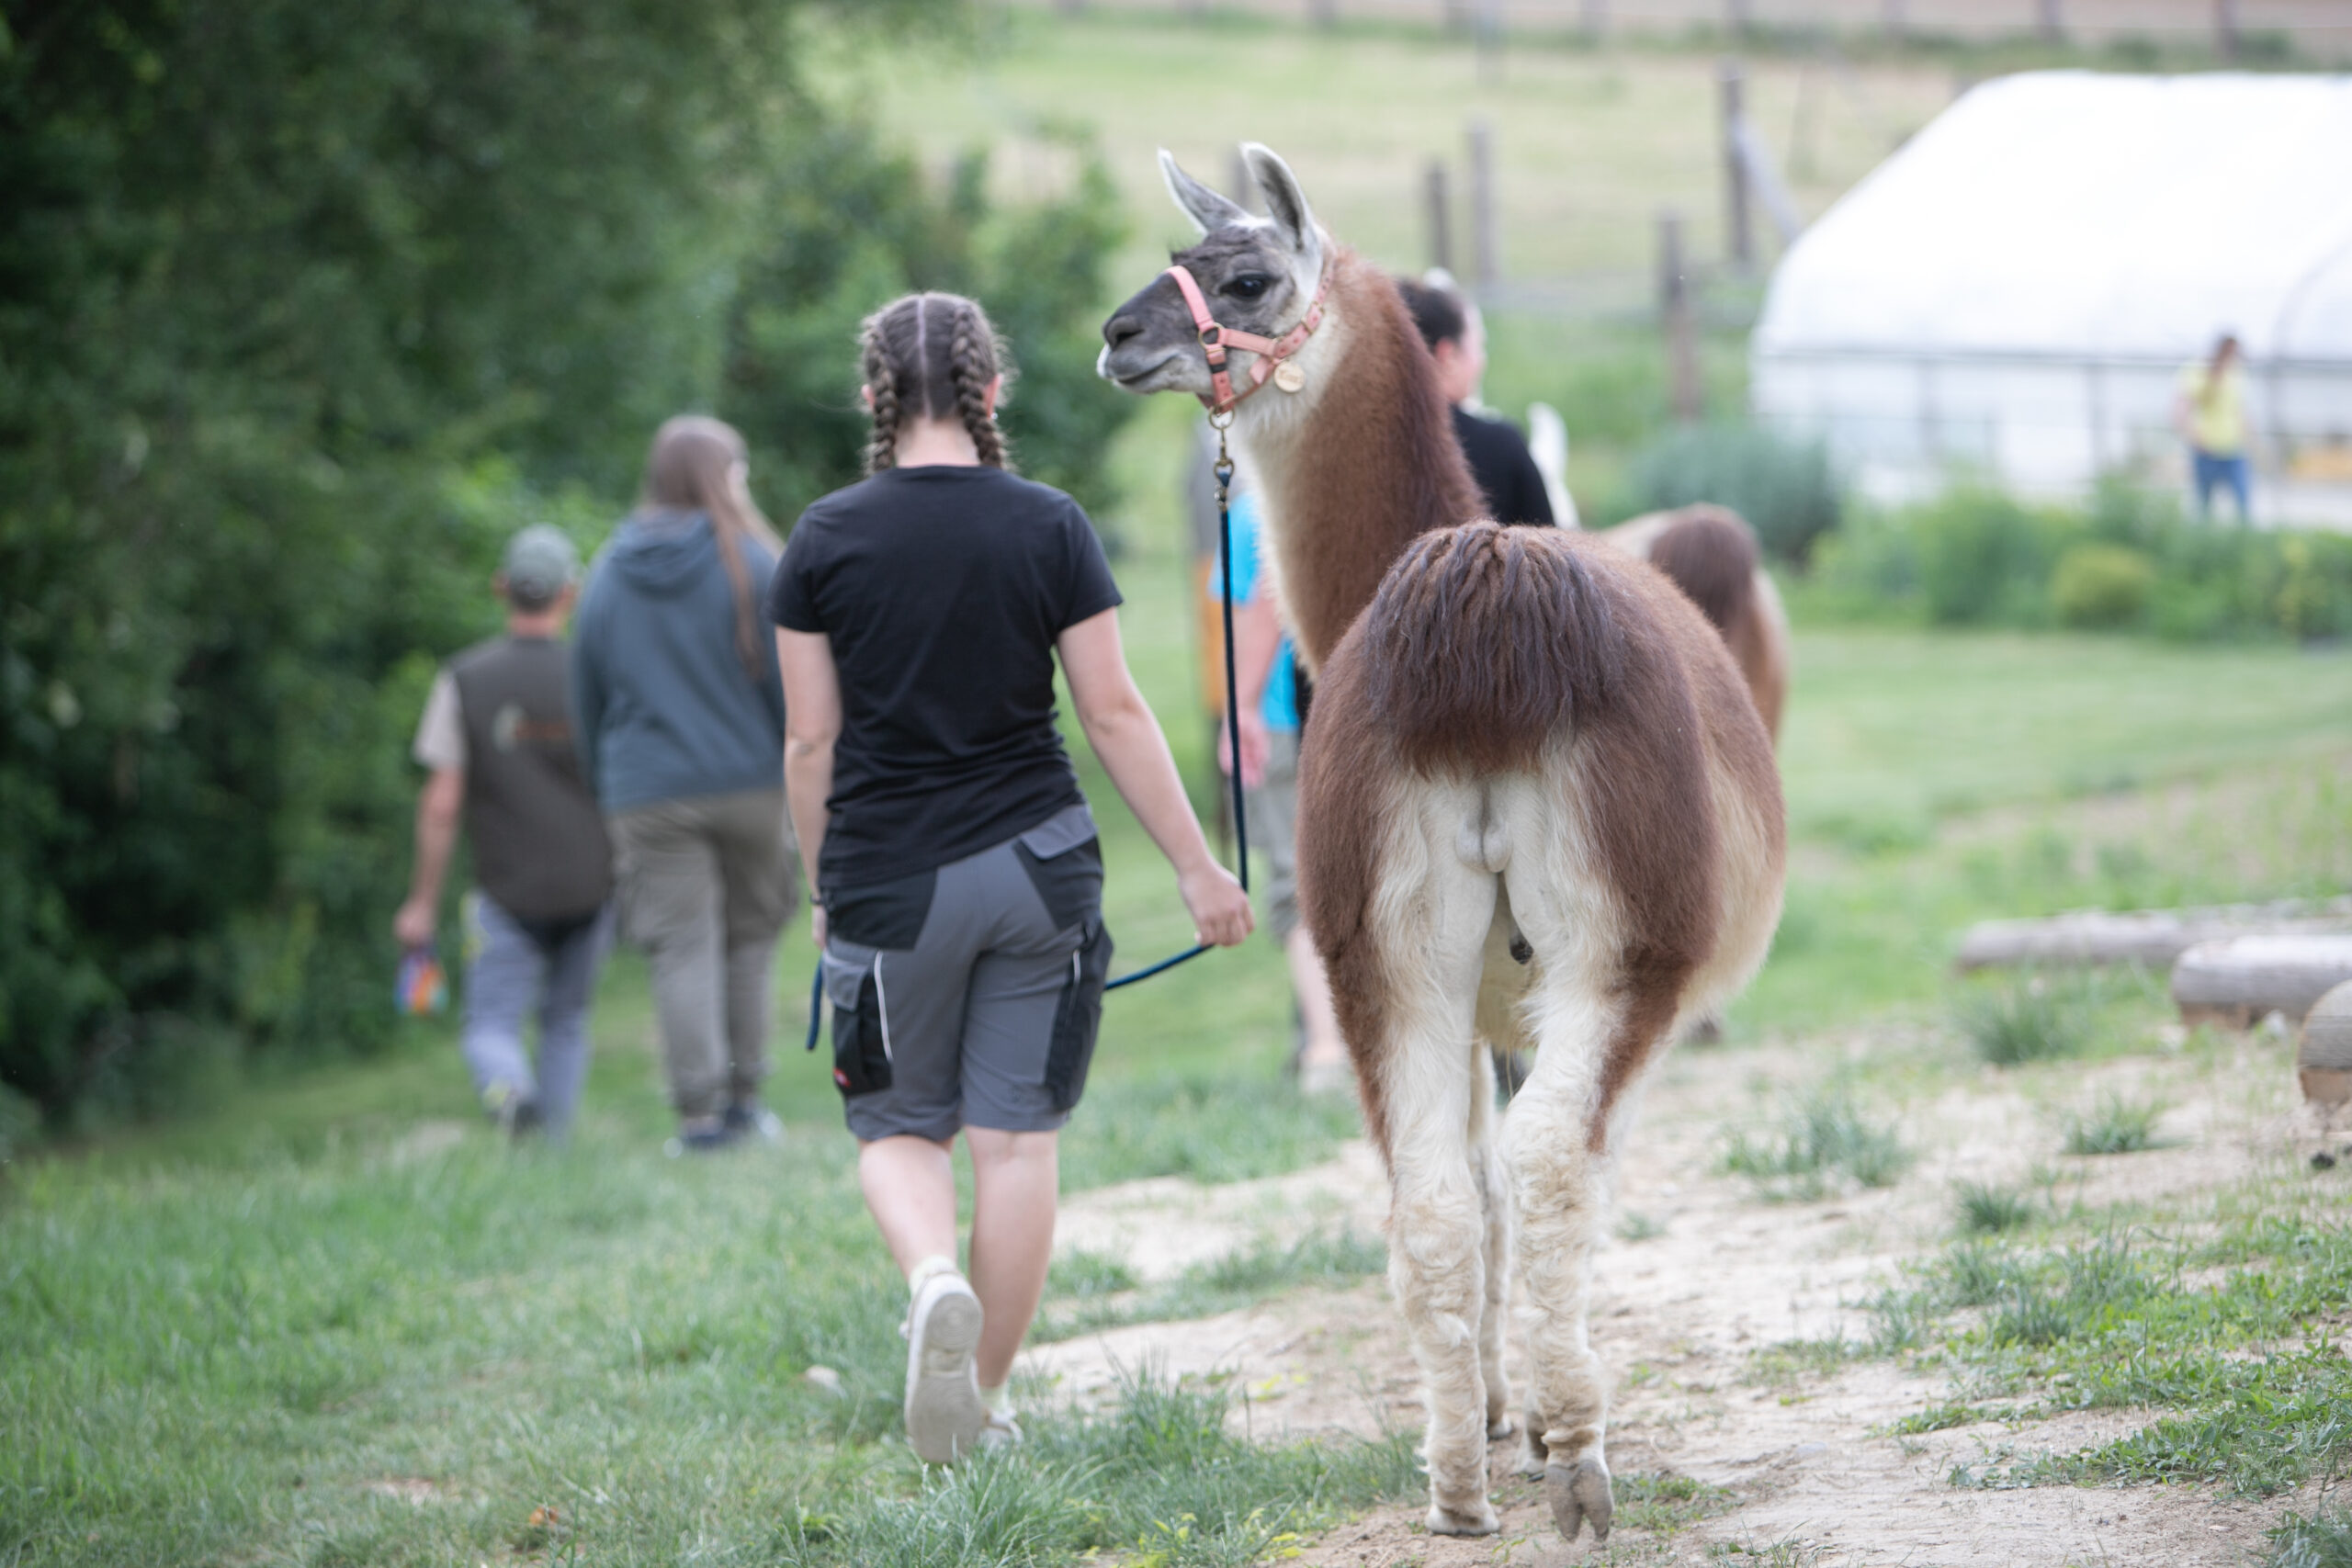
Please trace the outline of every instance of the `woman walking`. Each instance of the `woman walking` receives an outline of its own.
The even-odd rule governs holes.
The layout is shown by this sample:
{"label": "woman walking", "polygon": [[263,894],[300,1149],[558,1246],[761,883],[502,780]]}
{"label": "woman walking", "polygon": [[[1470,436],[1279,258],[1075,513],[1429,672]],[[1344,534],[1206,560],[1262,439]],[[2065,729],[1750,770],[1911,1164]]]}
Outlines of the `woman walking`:
{"label": "woman walking", "polygon": [[785,712],[781,685],[757,602],[781,546],[749,495],[744,442],[732,428],[713,419],[684,415],[663,423],[654,441],[641,502],[602,554],[580,604],[574,650],[574,693],[582,753],[611,831],[625,933],[647,952],[667,1075],[680,1129],[673,1151],[707,1152],[774,1126],[757,1100],[765,1072],[775,943],[794,906],[794,869],[781,772]]}
{"label": "woman walking", "polygon": [[[1080,722],[1114,784],[1177,872],[1179,890],[1203,941],[1231,946],[1250,931],[1247,896],[1210,855],[1159,727],[1126,671],[1116,615],[1120,597],[1088,519],[1066,494],[1010,474],[993,412],[1002,385],[997,340],[978,304],[952,295],[901,298],[864,324],[862,371],[874,424],[866,479],[813,503],[797,524],[770,593],[790,717],[785,772],[796,826],[816,875],[817,933],[834,1022],[834,1062],[867,1204],[910,1288],[906,1427],[922,1458],[945,1463],[981,1443],[1018,1439],[1004,1385],[1044,1287],[1057,1200],[1057,1135],[1084,1086],[1112,950],[1100,916],[1102,864],[1091,819],[1054,722],[1054,659],[1058,654]],[[963,1134],[976,1184],[968,1278],[958,1267],[953,1141]]]}

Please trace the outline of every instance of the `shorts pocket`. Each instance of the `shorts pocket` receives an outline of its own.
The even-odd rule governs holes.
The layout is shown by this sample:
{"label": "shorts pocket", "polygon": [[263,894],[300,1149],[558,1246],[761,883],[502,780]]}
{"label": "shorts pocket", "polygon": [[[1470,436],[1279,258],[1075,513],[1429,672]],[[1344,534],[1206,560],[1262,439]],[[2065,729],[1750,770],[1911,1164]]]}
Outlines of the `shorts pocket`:
{"label": "shorts pocket", "polygon": [[890,1088],[894,1077],[879,978],[880,954],[865,963],[844,962],[828,952],[821,960],[824,987],[833,1013],[833,1078],[842,1095],[853,1098]]}
{"label": "shorts pocket", "polygon": [[1098,919],[1088,923],[1083,940],[1071,956],[1069,972],[1057,1002],[1043,1084],[1052,1109],[1058,1113],[1069,1111],[1079,1102],[1098,1037],[1104,993],[1114,945],[1107,928]]}
{"label": "shorts pocket", "polygon": [[1015,852],[1056,929],[1098,924],[1105,870],[1098,840],[1091,836],[1080,842],[1041,854],[1025,838],[1015,841]]}

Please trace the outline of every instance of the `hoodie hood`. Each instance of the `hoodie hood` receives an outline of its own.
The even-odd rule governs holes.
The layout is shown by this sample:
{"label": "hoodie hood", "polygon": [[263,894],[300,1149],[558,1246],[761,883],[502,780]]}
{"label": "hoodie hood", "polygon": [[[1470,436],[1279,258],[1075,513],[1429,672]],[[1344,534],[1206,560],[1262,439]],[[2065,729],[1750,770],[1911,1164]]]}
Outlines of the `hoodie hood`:
{"label": "hoodie hood", "polygon": [[612,539],[607,562],[638,590],[650,594],[667,596],[680,593],[718,566],[716,543],[709,519],[701,513],[653,512],[638,513],[625,520]]}

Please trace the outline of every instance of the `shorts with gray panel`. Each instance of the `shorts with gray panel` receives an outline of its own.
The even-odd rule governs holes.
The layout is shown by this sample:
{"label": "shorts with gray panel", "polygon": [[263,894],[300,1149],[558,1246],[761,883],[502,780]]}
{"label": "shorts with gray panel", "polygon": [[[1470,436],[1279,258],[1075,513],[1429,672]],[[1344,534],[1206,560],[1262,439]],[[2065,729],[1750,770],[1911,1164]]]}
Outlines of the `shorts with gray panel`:
{"label": "shorts with gray panel", "polygon": [[941,867],[892,882],[830,891],[822,984],[833,1012],[834,1074],[852,1134],[862,1141],[910,1134],[944,1143],[966,1125],[1015,1132],[1057,1130],[1080,1096],[1095,1043],[1113,944],[1101,918],[1102,863],[1091,816],[1082,803],[1006,841]]}

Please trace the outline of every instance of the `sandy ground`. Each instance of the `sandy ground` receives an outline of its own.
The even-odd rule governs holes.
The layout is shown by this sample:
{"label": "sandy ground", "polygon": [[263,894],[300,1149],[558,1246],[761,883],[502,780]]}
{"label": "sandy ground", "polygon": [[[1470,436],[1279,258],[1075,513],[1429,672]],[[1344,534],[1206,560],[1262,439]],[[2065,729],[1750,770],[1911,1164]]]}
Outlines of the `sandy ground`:
{"label": "sandy ground", "polygon": [[[1684,1475],[1730,1491],[1726,1510],[1668,1534],[1620,1523],[1603,1562],[1693,1562],[1760,1552],[1790,1564],[2249,1563],[2281,1511],[2311,1500],[2226,1501],[2183,1488],[1962,1490],[1947,1480],[1955,1463],[1978,1463],[1998,1447],[2062,1451],[2137,1430],[2154,1412],[2097,1412],[2012,1427],[1992,1423],[1912,1438],[1874,1435],[1891,1422],[1951,1397],[1950,1388],[1883,1359],[1771,1377],[1753,1353],[1778,1343],[1867,1332],[1860,1300],[1949,1236],[1953,1180],[2041,1181],[2057,1201],[2096,1208],[2192,1196],[2256,1176],[2295,1173],[2314,1135],[2293,1104],[2290,1047],[2253,1035],[2211,1063],[2165,1054],[2013,1073],[1933,1074],[1901,1122],[1919,1161],[1897,1186],[1809,1202],[1766,1202],[1743,1180],[1712,1171],[1724,1130],[1762,1116],[1764,1086],[1806,1081],[1819,1072],[1820,1051],[1682,1049],[1659,1072],[1621,1169],[1618,1211],[1649,1222],[1646,1240],[1611,1239],[1599,1259],[1592,1339],[1615,1376],[1609,1456],[1619,1475]],[[1257,1438],[1419,1427],[1417,1379],[1384,1280],[1344,1291],[1307,1291],[1213,1319],[1132,1326],[1034,1349],[1027,1364],[1081,1403],[1104,1397],[1123,1369],[1150,1363],[1174,1377],[1227,1377],[1247,1395],[1235,1418]],[[1359,1144],[1325,1167],[1217,1190],[1169,1179],[1078,1194],[1065,1209],[1061,1246],[1121,1255],[1149,1279],[1261,1239],[1347,1224],[1375,1230],[1385,1221],[1386,1188],[1374,1156]],[[1503,1535],[1472,1542],[1429,1537],[1418,1505],[1383,1510],[1325,1536],[1302,1559],[1330,1565],[1560,1563],[1594,1558],[1589,1537],[1571,1548],[1554,1531],[1537,1487],[1508,1470],[1516,1441],[1497,1444],[1491,1456]],[[2055,1108],[2114,1091],[2165,1098],[2167,1148],[2095,1160],[2062,1156]],[[1951,1050],[1878,1036],[1869,1050]]]}

